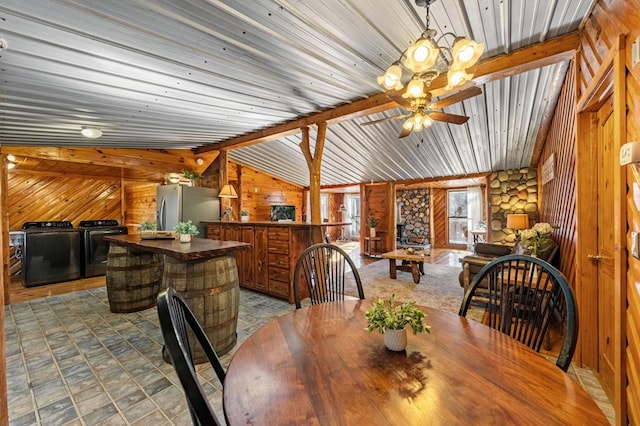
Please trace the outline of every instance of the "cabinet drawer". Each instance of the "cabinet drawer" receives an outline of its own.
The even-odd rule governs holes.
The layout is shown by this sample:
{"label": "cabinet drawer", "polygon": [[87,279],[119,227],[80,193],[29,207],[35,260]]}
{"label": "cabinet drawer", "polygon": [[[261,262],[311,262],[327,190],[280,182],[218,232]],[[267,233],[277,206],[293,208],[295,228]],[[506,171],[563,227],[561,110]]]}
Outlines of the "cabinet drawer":
{"label": "cabinet drawer", "polygon": [[289,297],[289,283],[275,280],[269,280],[269,293],[275,295],[286,297]]}
{"label": "cabinet drawer", "polygon": [[289,240],[289,229],[285,227],[274,227],[268,229],[268,237],[270,241],[281,241],[288,242]]}
{"label": "cabinet drawer", "polygon": [[289,254],[289,245],[288,241],[276,241],[270,240],[268,244],[268,251],[269,253],[273,253],[287,255]]}
{"label": "cabinet drawer", "polygon": [[277,267],[282,268],[289,268],[289,257],[285,255],[277,254],[269,254],[269,266]]}
{"label": "cabinet drawer", "polygon": [[221,234],[219,225],[207,225],[207,238],[210,239],[216,240],[220,240],[220,234]]}
{"label": "cabinet drawer", "polygon": [[269,281],[275,280],[289,283],[289,269],[287,268],[271,267],[270,265],[268,274],[269,278]]}

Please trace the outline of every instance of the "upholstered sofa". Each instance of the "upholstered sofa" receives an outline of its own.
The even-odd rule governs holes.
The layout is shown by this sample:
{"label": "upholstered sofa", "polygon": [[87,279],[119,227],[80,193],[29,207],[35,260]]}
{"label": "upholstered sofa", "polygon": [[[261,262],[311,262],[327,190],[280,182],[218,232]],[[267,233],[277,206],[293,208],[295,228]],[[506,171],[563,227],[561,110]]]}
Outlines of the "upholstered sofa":
{"label": "upholstered sofa", "polygon": [[[515,246],[487,243],[477,243],[474,247],[474,254],[466,256],[461,260],[463,268],[459,275],[459,282],[466,292],[475,276],[480,270],[484,266],[496,258],[504,255],[520,253],[522,249],[520,245],[516,244]],[[546,246],[538,252],[537,257],[552,264],[556,261],[556,257],[560,247],[551,239],[551,244]],[[556,263],[554,266],[558,266]]]}

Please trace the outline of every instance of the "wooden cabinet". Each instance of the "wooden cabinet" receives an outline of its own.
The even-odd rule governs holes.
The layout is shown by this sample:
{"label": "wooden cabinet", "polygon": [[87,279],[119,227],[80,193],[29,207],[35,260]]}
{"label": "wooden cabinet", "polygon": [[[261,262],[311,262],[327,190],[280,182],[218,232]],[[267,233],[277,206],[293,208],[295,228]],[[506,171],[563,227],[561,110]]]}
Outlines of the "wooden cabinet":
{"label": "wooden cabinet", "polygon": [[[251,249],[238,252],[236,256],[238,265],[240,285],[245,288],[266,293],[286,300],[290,303],[294,303],[293,284],[293,277],[296,261],[304,249],[316,242],[322,242],[322,232],[319,225],[315,225],[296,223],[250,222],[246,223],[236,222],[209,222],[207,226],[207,238],[229,241],[240,241],[252,244]],[[306,297],[305,290],[302,297]]]}

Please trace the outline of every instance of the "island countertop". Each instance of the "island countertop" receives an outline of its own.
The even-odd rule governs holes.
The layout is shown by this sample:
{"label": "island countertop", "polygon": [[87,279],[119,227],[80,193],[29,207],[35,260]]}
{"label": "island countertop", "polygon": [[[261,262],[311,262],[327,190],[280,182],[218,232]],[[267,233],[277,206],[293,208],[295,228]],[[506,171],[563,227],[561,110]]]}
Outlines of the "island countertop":
{"label": "island countertop", "polygon": [[182,243],[177,240],[161,240],[141,239],[139,235],[133,234],[128,235],[106,236],[103,238],[110,243],[132,247],[173,257],[182,260],[199,260],[211,258],[219,256],[230,255],[235,251],[249,248],[251,244],[237,241],[225,241],[213,240],[205,238],[193,238],[190,243]]}

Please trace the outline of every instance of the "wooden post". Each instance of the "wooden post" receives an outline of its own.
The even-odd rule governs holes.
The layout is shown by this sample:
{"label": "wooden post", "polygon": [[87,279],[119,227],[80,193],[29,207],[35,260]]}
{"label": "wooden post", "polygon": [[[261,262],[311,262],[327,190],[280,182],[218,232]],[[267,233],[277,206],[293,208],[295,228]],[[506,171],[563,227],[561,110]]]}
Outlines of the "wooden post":
{"label": "wooden post", "polygon": [[0,393],[0,424],[8,424],[8,409],[6,389],[7,389],[6,374],[5,339],[4,324],[5,320],[4,315],[4,305],[10,303],[9,290],[10,279],[9,266],[10,261],[9,254],[9,222],[8,199],[8,186],[7,163],[6,154],[0,155],[0,230],[1,240],[0,253],[2,257],[3,269],[1,283],[2,289],[0,292]]}
{"label": "wooden post", "polygon": [[302,141],[299,145],[305,157],[309,171],[310,177],[310,184],[309,188],[310,194],[310,203],[311,223],[316,224],[321,224],[320,197],[320,192],[321,164],[327,124],[325,121],[318,124],[318,129],[314,154],[311,154],[309,139],[309,127],[301,128],[302,134]]}

